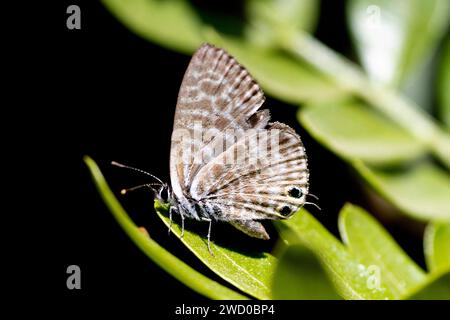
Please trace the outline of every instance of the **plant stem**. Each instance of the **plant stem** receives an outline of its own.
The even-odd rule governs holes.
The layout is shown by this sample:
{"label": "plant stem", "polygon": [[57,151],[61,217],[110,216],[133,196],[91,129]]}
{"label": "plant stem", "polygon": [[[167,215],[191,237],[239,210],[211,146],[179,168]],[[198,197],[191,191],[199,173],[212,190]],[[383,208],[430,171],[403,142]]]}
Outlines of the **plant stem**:
{"label": "plant stem", "polygon": [[377,109],[401,126],[417,139],[423,143],[450,168],[450,139],[449,135],[442,131],[429,115],[411,101],[407,100],[396,92],[388,88],[380,86],[370,81],[361,69],[356,65],[323,44],[308,34],[297,30],[294,32],[284,32],[280,33],[280,43],[281,47],[297,57],[306,61],[322,73],[344,89],[349,91],[363,99],[370,105]]}

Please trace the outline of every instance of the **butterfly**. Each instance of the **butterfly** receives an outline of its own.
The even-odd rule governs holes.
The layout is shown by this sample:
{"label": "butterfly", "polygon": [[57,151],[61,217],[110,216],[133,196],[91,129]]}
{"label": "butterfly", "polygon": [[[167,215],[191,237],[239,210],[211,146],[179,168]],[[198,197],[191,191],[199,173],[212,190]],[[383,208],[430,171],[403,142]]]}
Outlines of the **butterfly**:
{"label": "butterfly", "polygon": [[182,224],[182,237],[184,233],[184,222],[185,218],[209,222],[208,235],[208,250],[212,253],[210,245],[211,227],[212,223],[218,221],[226,222],[250,236],[261,239],[269,239],[269,235],[260,221],[264,220],[287,219],[303,206],[309,193],[309,173],[305,149],[300,138],[293,129],[285,124],[277,122],[270,122],[270,113],[267,109],[259,110],[265,100],[262,90],[246,69],[224,50],[209,44],[203,44],[193,55],[182,82],[179,93],[175,112],[170,154],[170,186],[151,174],[141,170],[114,162],[115,165],[143,172],[156,179],[156,183],[142,185],[152,189],[157,200],[169,204],[170,233],[173,215],[180,215]]}

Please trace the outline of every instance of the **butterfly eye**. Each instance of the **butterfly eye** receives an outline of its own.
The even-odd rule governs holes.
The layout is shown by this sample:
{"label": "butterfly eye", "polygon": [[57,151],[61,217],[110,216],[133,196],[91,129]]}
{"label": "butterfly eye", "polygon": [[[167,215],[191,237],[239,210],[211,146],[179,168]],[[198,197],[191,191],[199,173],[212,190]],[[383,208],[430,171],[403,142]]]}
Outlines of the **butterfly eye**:
{"label": "butterfly eye", "polygon": [[285,216],[290,214],[292,212],[291,208],[287,206],[283,206],[279,212],[283,215]]}
{"label": "butterfly eye", "polygon": [[288,192],[289,196],[293,197],[294,198],[301,198],[303,194],[301,189],[300,189],[296,187],[292,187]]}

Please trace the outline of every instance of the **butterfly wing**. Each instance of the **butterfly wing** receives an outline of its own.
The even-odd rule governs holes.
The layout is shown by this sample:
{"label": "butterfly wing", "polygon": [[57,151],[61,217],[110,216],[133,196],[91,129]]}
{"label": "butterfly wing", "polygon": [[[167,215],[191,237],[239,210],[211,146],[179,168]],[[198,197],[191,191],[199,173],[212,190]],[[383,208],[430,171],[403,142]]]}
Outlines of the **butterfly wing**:
{"label": "butterfly wing", "polygon": [[[191,188],[191,194],[209,211],[216,214],[216,219],[228,221],[239,220],[285,219],[296,212],[305,202],[305,198],[308,193],[308,181],[309,175],[305,151],[300,138],[293,129],[283,123],[273,123],[265,130],[250,130],[230,148],[225,151],[201,169],[193,181]],[[246,142],[256,139],[259,143],[254,151],[255,146]],[[263,150],[264,145],[269,146],[262,155],[255,151]],[[243,152],[243,158],[237,161],[236,156],[239,152]],[[234,158],[234,163],[227,166],[228,158]]]}
{"label": "butterfly wing", "polygon": [[[252,127],[264,127],[269,119],[267,111],[256,112],[264,101],[264,96],[260,88],[246,70],[232,57],[223,50],[205,43],[193,56],[183,79],[178,98],[174,121],[174,129],[172,135],[170,162],[171,185],[175,194],[178,198],[189,196],[191,183],[202,167],[214,158],[214,135],[229,130],[244,131]],[[209,135],[205,136],[206,131]]]}
{"label": "butterfly wing", "polygon": [[[262,91],[247,71],[223,50],[205,44],[194,55],[184,77],[177,102],[172,139],[170,167],[172,188],[177,198],[195,203],[197,214],[229,222],[249,235],[267,239],[268,235],[261,224],[254,220],[287,218],[299,209],[305,202],[305,198],[308,193],[308,176],[307,161],[302,142],[293,129],[281,123],[268,124],[270,117],[267,110],[257,111],[265,100]],[[261,149],[259,145],[246,149],[248,142],[255,138],[263,145],[268,145],[267,153],[263,156],[255,156]],[[275,148],[268,141],[274,137],[278,139]],[[218,145],[224,147],[219,153],[215,152]],[[240,161],[228,161],[240,155]],[[232,135],[224,134],[230,129]]]}

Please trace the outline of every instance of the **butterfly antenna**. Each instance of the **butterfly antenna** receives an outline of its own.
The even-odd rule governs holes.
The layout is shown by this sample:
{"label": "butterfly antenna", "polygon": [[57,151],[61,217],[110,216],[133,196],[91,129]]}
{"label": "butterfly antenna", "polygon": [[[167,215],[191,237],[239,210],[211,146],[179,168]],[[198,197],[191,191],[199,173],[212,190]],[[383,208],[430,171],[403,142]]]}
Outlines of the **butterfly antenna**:
{"label": "butterfly antenna", "polygon": [[151,186],[159,186],[160,184],[155,183],[152,183],[148,184],[144,184],[129,188],[123,189],[122,189],[120,193],[123,195],[131,191],[134,191],[141,188],[146,187],[150,188],[152,191],[156,193],[156,189],[155,189]]}
{"label": "butterfly antenna", "polygon": [[316,203],[310,202],[305,202],[305,204],[309,204],[314,206],[321,211],[321,209]]}
{"label": "butterfly antenna", "polygon": [[311,193],[308,193],[308,196],[310,196],[317,200],[319,200],[319,197]]}
{"label": "butterfly antenna", "polygon": [[157,177],[143,170],[136,168],[130,166],[124,165],[115,161],[112,161],[111,164],[115,166],[128,169],[133,170],[137,172],[145,174],[149,176],[150,176],[156,180],[162,185],[164,185],[164,183]]}

